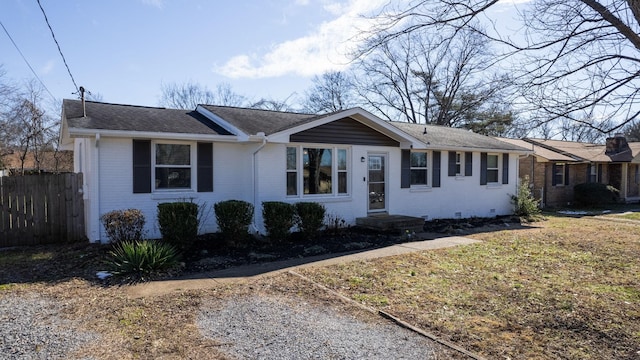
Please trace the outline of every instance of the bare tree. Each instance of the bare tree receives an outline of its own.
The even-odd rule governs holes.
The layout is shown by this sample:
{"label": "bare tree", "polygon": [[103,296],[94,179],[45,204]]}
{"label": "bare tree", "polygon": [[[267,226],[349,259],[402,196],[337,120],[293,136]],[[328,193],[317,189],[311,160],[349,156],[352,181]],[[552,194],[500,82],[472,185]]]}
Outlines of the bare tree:
{"label": "bare tree", "polygon": [[46,151],[55,151],[59,122],[46,111],[43,96],[43,89],[33,81],[26,83],[24,89],[11,94],[7,105],[1,115],[0,122],[0,138],[7,148],[19,152],[20,166],[20,173],[24,174],[27,155],[33,156],[35,172],[40,172],[42,164],[42,154]]}
{"label": "bare tree", "polygon": [[337,71],[332,71],[324,73],[320,76],[314,76],[312,80],[313,84],[305,93],[305,98],[303,102],[303,107],[306,112],[313,113],[328,113],[346,109],[354,106],[355,104],[353,83],[348,73]]}
{"label": "bare tree", "polygon": [[[359,69],[357,90],[367,105],[389,120],[402,120],[415,123],[429,123],[456,127],[481,128],[474,125],[489,121],[495,124],[500,121],[507,125],[512,120],[506,99],[506,91],[510,81],[505,75],[491,75],[487,67],[492,55],[487,45],[487,41],[474,32],[466,31],[460,36],[456,37],[443,34],[429,34],[417,31],[412,33],[400,35],[382,42],[358,63]],[[506,110],[499,117],[497,111]]]}
{"label": "bare tree", "polygon": [[[520,14],[523,30],[511,36],[499,33],[496,25],[487,31],[477,26],[478,18],[487,18],[497,23],[491,11],[501,5],[498,0],[472,0],[468,1],[446,0],[422,0],[410,3],[406,8],[386,8],[379,18],[384,19],[376,30],[377,36],[364,47],[362,53],[374,51],[389,41],[415,32],[428,31],[452,31],[457,37],[466,30],[471,30],[490,40],[502,45],[505,51],[502,55],[509,57],[516,66],[512,67],[529,111],[542,110],[540,121],[550,122],[563,119],[587,126],[603,133],[614,132],[640,116],[640,109],[638,105],[640,65],[640,3],[636,0],[533,0]],[[603,122],[602,119],[612,119],[614,122]]]}
{"label": "bare tree", "polygon": [[234,92],[230,84],[226,83],[217,84],[215,91],[211,91],[205,86],[192,82],[187,82],[180,84],[175,83],[169,84],[162,84],[161,89],[162,93],[159,105],[179,109],[195,109],[198,104],[205,104],[225,106],[242,106],[246,101],[245,97],[239,94]]}
{"label": "bare tree", "polygon": [[250,103],[248,107],[250,108],[266,110],[275,111],[280,111],[284,112],[289,111],[294,111],[293,106],[289,105],[289,101],[291,97],[295,95],[295,92],[283,100],[279,100],[267,98],[262,98],[257,101]]}

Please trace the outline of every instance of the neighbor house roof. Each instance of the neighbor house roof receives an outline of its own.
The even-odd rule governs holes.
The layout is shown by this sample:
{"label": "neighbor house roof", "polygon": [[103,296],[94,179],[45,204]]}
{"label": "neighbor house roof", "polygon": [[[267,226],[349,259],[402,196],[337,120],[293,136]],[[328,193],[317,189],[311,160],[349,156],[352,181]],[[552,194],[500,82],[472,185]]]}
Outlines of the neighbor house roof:
{"label": "neighbor house roof", "polygon": [[595,162],[612,162],[611,158],[604,153],[606,149],[605,145],[588,143],[557,140],[532,139],[526,138],[525,141],[560,153],[572,157],[576,160],[579,160]]}
{"label": "neighbor house roof", "polygon": [[539,158],[541,158],[547,161],[577,161],[573,158],[562,154],[552,150],[520,139],[500,138],[496,138],[501,141],[507,142],[533,151],[533,155]]}
{"label": "neighbor house roof", "polygon": [[455,128],[442,126],[419,124],[404,122],[391,122],[392,125],[404,131],[430,146],[445,149],[468,149],[472,150],[483,149],[487,149],[499,151],[514,151],[531,152],[530,148],[523,147],[495,139],[495,138],[475,133],[466,129]]}
{"label": "neighbor house roof", "polygon": [[113,104],[87,101],[85,102],[86,112],[86,118],[83,113],[82,101],[65,99],[63,103],[63,120],[67,121],[66,126],[70,129],[84,129],[101,130],[170,133],[213,135],[231,135],[230,133],[214,123],[198,112],[190,110],[182,110],[130,105]]}

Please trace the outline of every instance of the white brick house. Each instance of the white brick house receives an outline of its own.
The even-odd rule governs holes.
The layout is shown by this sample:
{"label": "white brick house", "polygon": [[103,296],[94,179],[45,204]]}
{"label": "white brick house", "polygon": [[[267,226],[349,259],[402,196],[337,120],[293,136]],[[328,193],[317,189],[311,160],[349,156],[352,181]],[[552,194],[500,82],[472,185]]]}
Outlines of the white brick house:
{"label": "white brick house", "polygon": [[232,199],[243,200],[255,204],[253,231],[263,232],[261,205],[263,201],[314,201],[324,204],[328,211],[353,224],[356,218],[379,212],[428,218],[487,217],[512,213],[510,195],[516,193],[518,156],[529,153],[524,148],[464,130],[434,126],[384,121],[358,107],[330,114],[318,115],[205,105],[200,105],[193,111],[138,106],[64,100],[60,140],[65,148],[74,150],[74,171],[84,173],[85,219],[88,239],[94,243],[107,240],[99,220],[101,215],[111,210],[133,208],[141,209],[146,216],[148,237],[160,237],[156,217],[157,203],[186,200],[194,201],[211,209],[203,227],[204,232],[218,231],[211,205],[217,202]]}

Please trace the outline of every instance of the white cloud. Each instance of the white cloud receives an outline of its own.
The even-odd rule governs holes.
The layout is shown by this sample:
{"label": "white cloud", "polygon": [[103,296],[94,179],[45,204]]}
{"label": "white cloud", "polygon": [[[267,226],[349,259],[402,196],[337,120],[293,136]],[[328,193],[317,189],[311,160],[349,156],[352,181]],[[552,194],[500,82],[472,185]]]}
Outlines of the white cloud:
{"label": "white cloud", "polygon": [[163,9],[164,4],[163,0],[141,0],[143,4],[148,5],[155,7],[159,9]]}
{"label": "white cloud", "polygon": [[372,20],[362,18],[362,14],[369,13],[385,5],[388,0],[350,0],[346,3],[328,2],[324,5],[324,9],[337,16],[333,20],[323,23],[315,30],[305,36],[274,45],[266,54],[242,54],[232,57],[223,65],[214,67],[213,71],[231,78],[263,78],[294,74],[305,76],[317,75],[330,70],[338,70],[346,66],[349,60],[348,55],[349,51],[362,40],[361,31],[370,29],[373,24]]}

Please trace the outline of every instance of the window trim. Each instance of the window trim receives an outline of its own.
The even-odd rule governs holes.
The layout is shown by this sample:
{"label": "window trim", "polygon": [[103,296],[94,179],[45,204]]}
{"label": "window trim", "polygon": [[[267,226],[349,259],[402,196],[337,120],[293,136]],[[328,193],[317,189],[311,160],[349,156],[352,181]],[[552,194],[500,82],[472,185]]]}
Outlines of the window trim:
{"label": "window trim", "polygon": [[[197,158],[195,150],[197,146],[196,142],[173,140],[151,140],[151,192],[154,193],[179,192],[190,191],[196,191],[197,167]],[[190,169],[190,186],[183,188],[168,188],[158,189],[156,185],[156,167],[164,168],[169,167],[186,168]],[[158,166],[156,162],[156,146],[161,144],[180,145],[189,145],[189,165],[162,165]]]}
{"label": "window trim", "polygon": [[[329,198],[350,197],[352,193],[351,177],[352,171],[351,146],[344,146],[328,144],[310,144],[304,143],[302,144],[287,144],[285,148],[285,196],[288,198]],[[331,171],[332,185],[331,193],[315,194],[304,194],[304,167],[303,160],[304,156],[302,156],[304,149],[327,149],[331,150],[332,162]],[[286,180],[287,174],[295,171],[287,169],[286,156],[288,148],[294,148],[296,156],[296,195],[291,195],[287,194],[287,184]],[[346,193],[339,193],[339,173],[346,173]],[[342,170],[339,169],[339,157],[338,152],[343,149],[346,153],[346,169]]]}
{"label": "window trim", "polygon": [[[486,169],[487,177],[487,185],[494,185],[499,184],[501,183],[500,178],[501,180],[501,168],[500,164],[501,154],[497,153],[487,153],[487,165]],[[490,156],[495,156],[496,158],[496,166],[495,168],[491,167],[489,167],[489,160],[488,160]],[[489,171],[496,171],[496,181],[489,181]]]}
{"label": "window trim", "polygon": [[[409,153],[409,183],[411,189],[427,189],[432,187],[432,181],[431,177],[432,171],[432,166],[428,166],[433,162],[432,152],[430,151],[411,150]],[[426,163],[425,167],[417,167],[411,166],[411,153],[424,153],[426,156]],[[421,170],[424,169],[426,173],[425,176],[426,181],[424,184],[418,183],[420,184],[411,184],[411,172],[414,170]]]}
{"label": "window trim", "polygon": [[[553,186],[565,186],[567,183],[567,178],[566,180],[567,172],[567,163],[563,162],[558,162],[553,164],[552,170],[553,172],[552,176],[553,182]],[[560,181],[556,178],[557,174],[561,174],[561,181]],[[562,169],[561,173],[558,169]]]}
{"label": "window trim", "polygon": [[464,166],[463,168],[464,160],[464,153],[462,152],[455,152],[455,176],[458,177],[463,177],[464,175]]}

